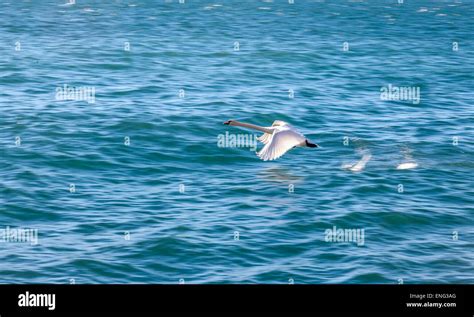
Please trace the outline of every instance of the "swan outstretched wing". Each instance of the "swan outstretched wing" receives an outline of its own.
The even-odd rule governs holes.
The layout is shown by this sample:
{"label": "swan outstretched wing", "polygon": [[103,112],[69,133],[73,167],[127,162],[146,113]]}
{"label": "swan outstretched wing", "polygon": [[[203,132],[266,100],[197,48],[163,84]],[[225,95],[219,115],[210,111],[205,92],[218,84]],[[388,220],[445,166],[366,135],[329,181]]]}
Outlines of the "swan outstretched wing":
{"label": "swan outstretched wing", "polygon": [[[256,139],[259,141],[263,143],[264,144],[268,144],[266,143],[270,142],[271,138],[272,138],[272,134],[266,133],[263,134],[259,137]],[[266,128],[270,129],[274,129],[271,127],[266,127]]]}
{"label": "swan outstretched wing", "polygon": [[284,130],[276,131],[272,134],[266,137],[265,134],[261,137],[264,138],[265,136],[265,141],[261,141],[266,144],[261,151],[256,154],[264,161],[277,159],[294,147],[299,145],[306,140],[304,136],[297,132],[289,129]]}
{"label": "swan outstretched wing", "polygon": [[[299,133],[298,131],[286,122],[279,120],[275,120],[272,125],[271,127],[266,127],[264,128],[269,129],[275,132],[280,131],[283,129],[290,129],[294,131]],[[268,133],[265,133],[256,139],[264,144],[266,144],[271,141],[272,137],[272,134]]]}

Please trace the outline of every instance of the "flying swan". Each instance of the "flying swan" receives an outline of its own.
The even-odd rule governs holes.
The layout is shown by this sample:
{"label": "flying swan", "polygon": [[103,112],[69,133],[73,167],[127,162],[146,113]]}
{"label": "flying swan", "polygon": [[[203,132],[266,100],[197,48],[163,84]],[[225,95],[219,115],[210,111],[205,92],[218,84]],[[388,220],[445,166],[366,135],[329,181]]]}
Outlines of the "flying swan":
{"label": "flying swan", "polygon": [[264,134],[257,139],[265,145],[257,154],[264,161],[277,159],[286,153],[286,152],[295,147],[307,147],[314,148],[319,147],[318,145],[310,142],[303,135],[290,125],[284,121],[276,120],[273,123],[271,127],[262,127],[251,124],[239,122],[235,120],[229,120],[223,123],[232,126],[238,126],[256,130],[263,132]]}

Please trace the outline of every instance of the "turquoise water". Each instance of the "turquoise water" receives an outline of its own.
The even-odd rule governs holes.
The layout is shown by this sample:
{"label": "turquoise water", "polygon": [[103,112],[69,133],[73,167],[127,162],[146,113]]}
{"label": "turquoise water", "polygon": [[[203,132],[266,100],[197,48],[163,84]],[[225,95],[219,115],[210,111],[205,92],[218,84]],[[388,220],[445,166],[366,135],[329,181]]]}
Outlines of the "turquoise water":
{"label": "turquoise water", "polygon": [[[365,2],[317,1],[190,1],[78,1],[72,6],[61,1],[2,1],[0,8],[0,229],[28,228],[37,230],[38,242],[0,241],[0,283],[463,283],[474,283],[474,162],[473,59],[474,3],[470,1],[371,1]],[[250,149],[218,147],[219,134],[254,133],[221,124],[229,118],[266,126],[278,119],[291,123],[322,148],[292,150],[276,161],[262,162]],[[381,88],[389,85],[414,87],[420,91],[420,102],[381,99]],[[94,88],[94,100],[57,100],[56,89],[65,86]],[[364,241],[326,242],[326,230],[334,228],[364,230]],[[360,172],[351,171],[349,167],[369,152],[372,157]],[[416,168],[401,170],[396,166],[407,161],[417,164]]]}

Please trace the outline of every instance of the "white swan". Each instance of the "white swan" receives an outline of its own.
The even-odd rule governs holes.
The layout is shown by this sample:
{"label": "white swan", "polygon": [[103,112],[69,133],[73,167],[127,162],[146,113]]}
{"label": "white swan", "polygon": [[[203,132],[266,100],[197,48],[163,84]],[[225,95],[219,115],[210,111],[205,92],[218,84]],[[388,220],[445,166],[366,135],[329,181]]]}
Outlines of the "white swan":
{"label": "white swan", "polygon": [[414,160],[411,154],[411,150],[407,147],[406,146],[403,150],[402,148],[402,153],[404,157],[404,160],[405,162],[399,164],[396,168],[398,170],[414,169],[414,168],[418,167],[418,163]]}
{"label": "white swan", "polygon": [[286,152],[295,147],[309,147],[313,148],[318,147],[318,145],[310,142],[299,132],[286,122],[278,120],[274,121],[271,127],[261,127],[256,125],[240,122],[233,120],[228,120],[223,124],[234,126],[238,126],[252,129],[264,132],[264,134],[257,139],[266,145],[257,154],[263,161],[274,160],[285,154]]}
{"label": "white swan", "polygon": [[361,158],[357,163],[355,163],[343,164],[342,168],[345,169],[355,172],[359,172],[363,170],[368,162],[372,159],[372,155],[369,150],[365,149],[359,149],[355,151],[363,156]]}
{"label": "white swan", "polygon": [[399,170],[413,169],[419,166],[418,165],[416,162],[406,162],[398,165],[396,169]]}

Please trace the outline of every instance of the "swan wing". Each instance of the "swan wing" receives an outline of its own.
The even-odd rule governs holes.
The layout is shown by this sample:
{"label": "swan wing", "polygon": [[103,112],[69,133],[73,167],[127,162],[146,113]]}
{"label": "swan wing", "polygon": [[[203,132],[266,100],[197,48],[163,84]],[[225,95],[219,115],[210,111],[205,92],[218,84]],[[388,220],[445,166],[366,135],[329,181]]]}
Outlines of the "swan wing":
{"label": "swan wing", "polygon": [[272,127],[279,127],[288,126],[290,125],[286,122],[281,120],[275,120],[272,125]]}
{"label": "swan wing", "polygon": [[[272,134],[266,133],[264,133],[264,134],[257,138],[257,140],[263,143],[263,144],[267,144],[271,140]],[[264,128],[271,129],[275,129],[272,127],[266,127]]]}
{"label": "swan wing", "polygon": [[290,129],[283,130],[278,130],[273,133],[269,138],[266,144],[261,151],[256,154],[264,161],[270,160],[274,160],[282,156],[288,151],[294,147],[299,145],[305,141],[304,136],[297,132]]}

